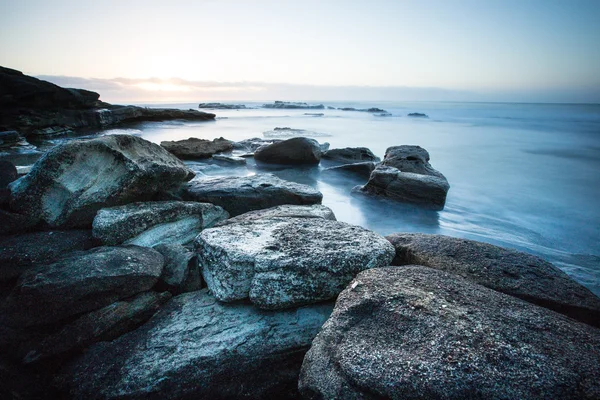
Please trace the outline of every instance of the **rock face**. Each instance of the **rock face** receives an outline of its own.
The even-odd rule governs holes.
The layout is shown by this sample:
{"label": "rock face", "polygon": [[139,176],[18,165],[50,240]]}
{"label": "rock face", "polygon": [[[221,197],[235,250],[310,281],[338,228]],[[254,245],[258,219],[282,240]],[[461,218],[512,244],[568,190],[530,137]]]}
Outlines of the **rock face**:
{"label": "rock face", "polygon": [[335,221],[336,218],[332,210],[328,207],[318,204],[309,206],[283,205],[261,210],[251,211],[215,224],[215,226],[221,226],[248,221],[277,217],[304,218],[317,218]]}
{"label": "rock face", "polygon": [[8,184],[12,182],[18,178],[17,168],[9,161],[4,161],[0,160],[0,189],[7,188]]}
{"label": "rock face", "polygon": [[308,138],[298,137],[275,143],[257,149],[254,155],[255,160],[266,163],[285,164],[297,165],[302,164],[319,164],[321,157],[321,150],[317,141]]}
{"label": "rock face", "polygon": [[406,145],[404,146],[396,146],[388,148],[386,151],[382,165],[395,168],[402,172],[405,172],[431,176],[446,179],[443,174],[433,168],[429,163],[430,157],[428,151],[418,146],[414,146]]}
{"label": "rock face", "polygon": [[74,251],[81,250],[86,250],[93,247],[94,243],[91,230],[72,230],[68,231],[60,231],[40,232],[30,233],[0,238],[0,282],[11,280],[16,278],[26,270],[38,265],[45,265],[52,263]]}
{"label": "rock face", "polygon": [[179,158],[184,159],[189,159],[208,158],[217,153],[229,151],[233,150],[233,142],[232,142],[221,137],[213,140],[213,141],[202,139],[192,138],[176,141],[164,141],[160,143],[162,147]]}
{"label": "rock face", "polygon": [[265,104],[262,106],[263,108],[280,109],[323,109],[325,108],[323,104],[314,105],[310,105],[306,103],[300,102],[292,102],[276,101],[271,104]]}
{"label": "rock face", "polygon": [[180,294],[185,292],[199,290],[202,286],[201,279],[199,273],[198,259],[195,253],[180,245],[176,244],[161,244],[154,247],[154,249],[161,253],[165,259],[165,265],[161,276],[156,286],[156,290],[166,290],[174,294]]}
{"label": "rock face", "polygon": [[247,177],[223,177],[200,179],[196,179],[188,183],[183,190],[182,196],[188,200],[211,203],[223,207],[233,217],[247,212],[285,204],[302,205],[320,204],[322,200],[322,194],[309,186],[282,180],[271,174],[261,174]]}
{"label": "rock face", "polygon": [[14,325],[30,326],[56,322],[71,316],[101,308],[117,301],[147,290],[153,287],[161,275],[164,263],[164,257],[155,250],[134,246],[124,247],[102,247],[83,252],[77,252],[53,264],[31,269],[22,274],[13,290],[6,301],[6,310]]}
{"label": "rock face", "polygon": [[158,244],[165,243],[185,244],[191,242],[201,230],[212,226],[217,222],[224,220],[229,217],[228,213],[220,207],[212,204],[192,202],[170,201],[135,203],[126,205],[102,209],[98,212],[93,222],[93,235],[105,245],[132,244],[147,247],[152,247]]}
{"label": "rock face", "polygon": [[377,165],[373,162],[362,162],[358,163],[344,164],[342,165],[326,168],[322,172],[328,173],[333,172],[337,172],[353,174],[358,176],[363,177],[368,179]]}
{"label": "rock face", "polygon": [[549,398],[556,399],[594,399],[600,397],[600,330],[574,321],[561,315],[469,282],[457,276],[421,266],[401,268],[383,268],[363,271],[339,297],[332,315],[314,341],[304,361],[298,386],[305,399],[363,398],[416,399],[485,399]]}
{"label": "rock face", "polygon": [[68,324],[61,330],[45,338],[24,356],[23,363],[32,363],[41,361],[49,358],[58,357],[89,346],[94,343],[101,341],[110,341],[138,327],[153,316],[163,304],[171,298],[171,294],[167,292],[162,293],[150,292],[143,292],[131,298],[119,301],[103,308],[89,313]]}
{"label": "rock face", "polygon": [[205,230],[196,239],[196,249],[204,278],[208,287],[218,300],[228,302],[247,298],[258,307],[266,309],[280,309],[313,303],[334,298],[359,271],[389,265],[394,255],[393,247],[382,237],[371,231],[341,222],[310,218],[270,218],[228,225]]}
{"label": "rock face", "polygon": [[292,398],[297,396],[297,379],[302,357],[322,324],[330,314],[332,304],[323,304],[281,312],[261,311],[247,304],[224,305],[218,302],[204,290],[181,295],[171,300],[147,323],[138,329],[110,343],[96,345],[62,371],[57,382],[75,399],[177,399]]}
{"label": "rock face", "polygon": [[367,161],[374,162],[378,162],[381,160],[371,152],[371,150],[365,147],[357,147],[355,148],[350,148],[332,149],[327,151],[322,154],[322,158],[330,160],[348,164],[348,163],[367,162]]}
{"label": "rock face", "polygon": [[396,256],[392,265],[418,264],[455,274],[489,288],[559,312],[600,328],[600,299],[549,262],[529,254],[499,247],[490,244],[440,235],[414,234],[394,234],[386,237],[396,248]]}
{"label": "rock face", "polygon": [[189,180],[195,175],[180,161],[159,146],[137,137],[126,135],[113,135],[85,141],[73,141],[57,146],[44,155],[34,166],[29,174],[10,184],[12,195],[11,207],[14,211],[35,217],[54,227],[90,226],[97,211],[101,208],[124,204],[148,197],[162,190]]}

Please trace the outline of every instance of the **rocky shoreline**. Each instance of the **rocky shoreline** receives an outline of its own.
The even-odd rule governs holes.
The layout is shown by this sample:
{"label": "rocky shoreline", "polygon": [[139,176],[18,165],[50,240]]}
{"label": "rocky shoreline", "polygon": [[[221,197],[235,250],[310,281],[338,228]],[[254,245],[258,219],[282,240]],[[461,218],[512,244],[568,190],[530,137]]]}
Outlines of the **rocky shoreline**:
{"label": "rocky shoreline", "polygon": [[0,398],[74,399],[393,398],[515,398],[600,399],[600,299],[547,261],[525,253],[478,242],[442,236],[400,232],[385,237],[364,228],[337,221],[333,212],[321,204],[324,195],[310,186],[286,181],[266,172],[244,177],[209,177],[197,174],[179,158],[231,162],[253,158],[258,164],[310,169],[325,160],[336,165],[322,173],[348,173],[363,177],[365,184],[355,189],[357,194],[373,195],[426,208],[442,209],[450,186],[444,175],[431,166],[429,153],[419,146],[391,146],[381,160],[367,148],[330,149],[311,138],[230,140],[224,139],[165,142],[160,146],[135,136],[112,135],[63,143],[45,153],[25,176],[19,177],[13,164],[0,164]]}

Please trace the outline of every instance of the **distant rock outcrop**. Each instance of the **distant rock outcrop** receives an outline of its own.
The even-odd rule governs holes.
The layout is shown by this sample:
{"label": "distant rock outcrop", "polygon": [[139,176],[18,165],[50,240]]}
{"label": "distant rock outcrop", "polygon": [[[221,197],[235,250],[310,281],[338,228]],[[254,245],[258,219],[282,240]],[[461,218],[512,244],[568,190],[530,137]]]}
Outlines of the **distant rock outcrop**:
{"label": "distant rock outcrop", "polygon": [[235,104],[213,103],[200,103],[198,107],[198,108],[209,109],[223,109],[227,110],[238,109],[247,109],[246,105],[242,104]]}
{"label": "distant rock outcrop", "polygon": [[262,108],[281,109],[323,109],[325,108],[323,104],[314,105],[310,105],[306,103],[300,102],[292,102],[276,101],[271,104],[263,104]]}

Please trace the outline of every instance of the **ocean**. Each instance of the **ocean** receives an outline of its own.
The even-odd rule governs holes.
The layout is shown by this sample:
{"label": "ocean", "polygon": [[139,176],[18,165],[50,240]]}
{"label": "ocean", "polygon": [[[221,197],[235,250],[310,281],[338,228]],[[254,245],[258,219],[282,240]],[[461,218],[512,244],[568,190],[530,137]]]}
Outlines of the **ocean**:
{"label": "ocean", "polygon": [[[145,123],[123,129],[110,129],[105,134],[132,133],[157,143],[194,137],[208,139],[222,137],[235,141],[262,136],[277,127],[310,130],[324,135],[316,138],[320,143],[328,142],[332,148],[365,146],[382,158],[387,147],[406,144],[422,146],[430,152],[432,166],[446,176],[451,186],[444,211],[435,212],[381,199],[352,195],[352,187],[365,183],[364,179],[321,173],[327,162],[316,168],[275,167],[267,170],[258,168],[252,161],[246,166],[234,167],[208,162],[190,162],[191,167],[203,175],[246,175],[264,172],[274,173],[281,178],[311,185],[324,193],[323,204],[331,208],[339,220],[365,227],[384,235],[396,232],[417,232],[441,234],[477,240],[529,252],[547,259],[600,296],[600,105],[424,102],[308,102],[333,107],[382,108],[392,115],[380,116],[373,113],[335,110],[299,110],[259,108],[262,103],[228,101],[227,104],[244,104],[255,109],[205,111],[217,114],[215,122],[183,122]],[[198,104],[152,104],[147,107],[197,108]],[[412,112],[426,113],[428,118],[407,117]],[[306,115],[323,112],[322,116]]]}

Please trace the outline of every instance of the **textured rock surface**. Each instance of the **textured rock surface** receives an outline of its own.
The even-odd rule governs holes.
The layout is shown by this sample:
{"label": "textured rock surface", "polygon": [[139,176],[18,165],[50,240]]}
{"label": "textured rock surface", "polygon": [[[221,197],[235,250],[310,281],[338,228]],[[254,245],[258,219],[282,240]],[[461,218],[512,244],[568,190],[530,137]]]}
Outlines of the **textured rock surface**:
{"label": "textured rock surface", "polygon": [[332,149],[327,151],[322,154],[322,158],[344,163],[353,163],[370,161],[371,162],[378,162],[380,161],[379,157],[375,156],[371,151],[371,150],[365,147],[357,147],[355,148],[346,148]]}
{"label": "textured rock surface", "polygon": [[246,177],[223,177],[200,179],[196,179],[188,183],[183,190],[182,196],[188,200],[211,203],[223,207],[232,217],[247,212],[286,204],[301,205],[321,204],[322,194],[309,186],[282,180],[271,174],[260,174]]}
{"label": "textured rock surface", "polygon": [[427,151],[419,146],[407,145],[403,145],[401,146],[394,146],[387,149],[382,162],[384,166],[392,167],[404,172],[433,176],[445,179],[443,175],[429,164],[430,156]]}
{"label": "textured rock surface", "polygon": [[600,299],[549,262],[529,254],[484,243],[440,235],[397,233],[386,237],[396,248],[396,256],[392,265],[418,264],[450,272],[487,287],[551,309],[592,325],[600,326]]}
{"label": "textured rock surface", "polygon": [[162,293],[150,292],[143,292],[131,298],[119,301],[98,310],[88,313],[68,324],[58,332],[48,336],[26,353],[23,359],[24,363],[30,363],[39,362],[51,358],[62,356],[87,347],[94,343],[101,341],[111,341],[126,333],[135,329],[153,316],[163,304],[171,298],[171,294],[167,292]]}
{"label": "textured rock surface", "polygon": [[247,304],[221,304],[204,290],[181,295],[171,300],[147,323],[138,329],[110,343],[96,345],[65,369],[57,381],[76,399],[181,399],[290,398],[297,394],[297,378],[303,355],[321,326],[330,314],[332,304],[323,304],[281,312],[261,311]]}
{"label": "textured rock surface", "polygon": [[335,221],[336,218],[332,210],[328,207],[318,204],[308,206],[286,205],[278,206],[266,209],[251,211],[215,224],[217,226],[229,225],[229,224],[268,218],[279,217],[308,218],[318,218]]}
{"label": "textured rock surface", "polygon": [[600,397],[600,330],[572,320],[554,312],[469,282],[457,276],[425,267],[414,266],[402,268],[383,268],[363,271],[339,297],[332,315],[314,341],[304,360],[299,385],[305,399],[361,398],[426,399],[596,399]]}
{"label": "textured rock surface", "polygon": [[17,212],[37,217],[54,227],[90,226],[97,211],[101,208],[124,204],[150,196],[155,193],[191,179],[195,175],[184,164],[159,146],[137,137],[126,135],[112,135],[89,140],[73,141],[57,146],[44,155],[35,165],[29,174],[10,184],[12,195],[11,207]]}
{"label": "textured rock surface", "polygon": [[344,164],[342,165],[326,168],[322,172],[328,173],[335,172],[350,173],[358,176],[363,177],[368,179],[377,165],[373,162],[362,162],[358,163]]}
{"label": "textured rock surface", "polygon": [[321,157],[321,149],[317,141],[303,137],[298,137],[286,140],[261,147],[255,151],[254,157],[257,161],[265,163],[284,164],[289,164],[293,165],[302,164],[319,164]]}
{"label": "textured rock surface", "polygon": [[313,218],[271,218],[233,224],[205,230],[196,239],[196,247],[205,280],[209,289],[220,301],[232,301],[248,298],[259,307],[267,309],[279,309],[317,302],[334,298],[357,273],[365,269],[389,265],[394,255],[394,249],[387,240],[375,233],[359,227],[340,222]]}
{"label": "textured rock surface", "polygon": [[202,139],[192,138],[176,141],[165,141],[161,142],[161,146],[176,156],[183,159],[208,158],[214,154],[227,151],[231,151],[234,143],[221,137],[213,140],[213,141]]}
{"label": "textured rock surface", "polygon": [[155,250],[136,246],[125,246],[121,247],[101,247],[83,252],[77,252],[55,263],[31,269],[22,274],[13,290],[6,301],[5,308],[13,324],[27,326],[44,324],[59,321],[71,316],[101,308],[119,300],[150,289],[155,285],[161,275],[164,263],[164,257]]}
{"label": "textured rock surface", "polygon": [[201,280],[199,274],[199,270],[197,257],[195,253],[180,245],[176,244],[162,244],[154,247],[154,249],[160,252],[165,257],[165,265],[161,276],[156,286],[156,290],[167,290],[174,294],[178,294],[189,291],[199,290],[201,287]]}
{"label": "textured rock surface", "polygon": [[93,222],[93,236],[107,245],[116,245],[122,243],[150,247],[163,243],[185,244],[191,242],[201,230],[211,226],[229,217],[228,213],[218,206],[207,203],[172,201],[134,203],[122,206],[107,208],[99,210]]}
{"label": "textured rock surface", "polygon": [[0,282],[17,278],[24,271],[37,265],[46,265],[66,256],[72,251],[88,249],[94,245],[91,230],[71,230],[69,231],[60,231],[40,232],[30,233],[0,238]]}

